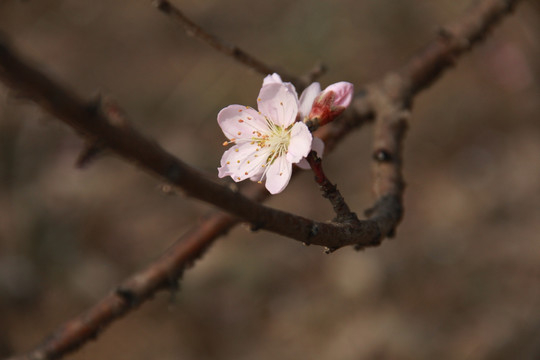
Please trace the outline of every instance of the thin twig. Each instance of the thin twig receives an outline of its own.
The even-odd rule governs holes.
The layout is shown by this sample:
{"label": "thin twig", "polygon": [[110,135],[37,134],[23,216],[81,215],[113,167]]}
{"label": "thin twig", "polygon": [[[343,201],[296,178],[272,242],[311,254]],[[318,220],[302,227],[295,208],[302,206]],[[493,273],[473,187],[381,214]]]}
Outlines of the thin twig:
{"label": "thin twig", "polygon": [[359,221],[355,213],[352,212],[339,191],[336,185],[331,182],[327,177],[322,167],[322,161],[320,157],[318,157],[315,151],[311,151],[306,158],[311,168],[315,175],[315,180],[320,187],[323,197],[328,198],[336,214],[336,218],[334,221],[338,223],[346,223],[350,222],[354,223]]}
{"label": "thin twig", "polygon": [[266,75],[278,72],[284,81],[292,82],[299,91],[300,91],[308,85],[312,79],[324,72],[324,68],[321,66],[311,73],[307,82],[306,79],[289,74],[282,70],[279,70],[268,65],[251,55],[235,45],[229,44],[216,36],[208,32],[191,20],[178,8],[166,0],[153,0],[154,5],[162,12],[168,16],[181,26],[187,34],[192,36],[206,43],[216,50],[230,57],[263,75]]}
{"label": "thin twig", "polygon": [[479,43],[503,16],[511,12],[520,0],[484,0],[475,2],[459,20],[447,26],[423,49],[417,53],[398,71],[389,73],[380,81],[366,87],[366,96],[354,100],[353,107],[358,111],[372,111],[375,118],[373,163],[373,190],[377,200],[374,206],[366,211],[366,216],[378,223],[382,237],[392,237],[403,215],[403,193],[405,186],[402,173],[402,148],[413,99],[419,92],[427,88],[439,78],[445,70],[454,65],[460,55],[472,49],[473,45]]}
{"label": "thin twig", "polygon": [[130,126],[113,122],[101,112],[89,111],[85,103],[72,93],[37,70],[29,66],[5,46],[0,44],[0,78],[13,89],[25,94],[39,104],[50,113],[75,129],[83,136],[93,141],[98,139],[111,151],[132,162],[147,172],[156,176],[192,197],[212,204],[252,224],[254,228],[268,230],[299,241],[336,249],[348,245],[353,245],[365,247],[378,245],[380,241],[380,230],[376,221],[366,220],[353,224],[336,224],[316,221],[282,211],[266,207],[227,187],[214,182],[203,176],[197,171],[160,147],[156,142],[147,138]]}
{"label": "thin twig", "polygon": [[[376,163],[374,167],[375,178],[374,191],[378,199],[370,214],[371,219],[377,219],[384,233],[391,235],[401,217],[402,209],[401,199],[403,190],[403,180],[401,174],[401,148],[406,124],[408,103],[416,93],[434,82],[443,71],[453,64],[456,57],[485,35],[501,16],[510,11],[518,0],[484,0],[466,14],[462,20],[447,28],[451,34],[456,35],[452,41],[446,41],[447,35],[442,36],[431,43],[421,52],[415,55],[400,72],[399,86],[368,86],[366,91],[355,98],[353,106],[355,110],[346,112],[342,118],[319,130],[320,136],[326,138],[327,149],[335,146],[341,136],[348,133],[354,125],[372,118],[377,115],[374,158]],[[110,311],[108,306],[98,306],[109,302],[113,309],[116,300],[125,305],[120,306],[119,314],[124,314],[132,308],[126,301],[110,295],[91,310],[65,324],[76,324],[88,319],[88,331],[76,332],[62,331],[47,340],[33,352],[15,359],[51,359],[61,357],[68,349],[72,350],[90,339],[87,334],[94,334],[119,316]],[[144,296],[138,297],[139,301],[146,299],[162,287],[154,285],[160,282],[159,277],[144,276],[135,281],[143,288],[149,289]],[[223,218],[230,215],[220,214],[208,231],[213,231],[215,235],[210,235],[209,241],[215,238],[238,220],[231,220],[232,224],[227,224]],[[163,273],[179,275],[177,270],[183,268],[184,264],[180,262],[167,262],[160,260],[163,264]],[[209,225],[212,221],[207,220],[189,233],[194,242],[204,243],[204,235],[196,231]],[[0,76],[5,81],[17,81],[17,77],[11,79],[5,75],[5,69],[0,65]],[[51,107],[50,103],[38,97],[36,101],[46,108]],[[384,136],[383,128],[389,126],[391,130],[389,134]],[[384,115],[378,114],[387,107],[391,109]],[[65,344],[57,348],[53,346],[55,342]],[[121,293],[130,287],[124,283]],[[460,43],[459,39],[468,39],[468,43]],[[78,109],[71,109],[74,115],[78,115]],[[184,257],[182,250],[176,259]],[[259,189],[259,195],[266,194]]]}
{"label": "thin twig", "polygon": [[[86,311],[63,324],[39,346],[28,353],[8,360],[50,360],[59,358],[74,351],[88,342],[94,339],[112,323],[134,310],[144,302],[151,299],[159,290],[175,289],[176,282],[186,268],[193,264],[215,240],[241,221],[224,212],[213,212],[205,217],[200,224],[196,225],[185,234],[158,259],[153,262],[144,269],[134,274],[117,286],[116,290],[106,296],[96,304]],[[368,114],[349,114],[349,116],[338,120],[317,132],[316,135],[327,143],[327,152],[331,151],[353,128],[365,124],[369,119]],[[269,195],[265,188],[255,183],[248,183],[241,185],[241,192],[246,196],[255,201],[264,201]]]}
{"label": "thin twig", "polygon": [[143,270],[136,273],[122,283],[113,291],[88,310],[63,324],[45,343],[29,353],[12,359],[42,360],[59,358],[73,351],[90,340],[94,339],[112,322],[122,317],[128,312],[136,308],[160,289],[176,290],[178,280],[185,268],[191,265],[199,258],[215,239],[222,235],[235,225],[237,219],[222,212],[218,212],[207,217],[201,224],[184,235],[162,256],[156,260]]}

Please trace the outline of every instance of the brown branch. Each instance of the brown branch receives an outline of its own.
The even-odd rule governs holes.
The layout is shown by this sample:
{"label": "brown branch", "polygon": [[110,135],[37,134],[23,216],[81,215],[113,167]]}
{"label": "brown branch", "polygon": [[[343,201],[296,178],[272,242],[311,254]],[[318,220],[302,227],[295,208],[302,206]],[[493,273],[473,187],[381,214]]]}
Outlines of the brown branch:
{"label": "brown branch", "polygon": [[31,352],[22,356],[12,358],[12,360],[19,359],[35,360],[54,359],[60,358],[64,355],[75,350],[88,341],[96,338],[98,334],[112,322],[137,307],[159,290],[164,289],[176,290],[178,278],[182,275],[184,269],[198,259],[216,238],[222,235],[235,225],[236,218],[221,212],[209,216],[200,224],[184,235],[163,255],[152,263],[145,269],[133,275],[122,283],[113,291],[88,310],[64,324],[40,346]]}
{"label": "brown branch", "polygon": [[230,57],[263,75],[271,74],[276,72],[279,73],[283,80],[292,83],[300,90],[304,88],[316,77],[324,72],[324,67],[320,66],[316,67],[306,78],[301,78],[274,68],[257,59],[237,46],[229,44],[208,32],[191,20],[181,11],[167,0],[153,0],[153,2],[158,9],[172,19],[182,27],[186,33],[206,43],[216,50]]}
{"label": "brown branch", "polygon": [[[153,297],[157,291],[170,289],[174,290],[178,279],[186,268],[193,264],[218,237],[223,235],[241,220],[222,212],[215,212],[207,216],[200,224],[196,225],[184,235],[158,259],[153,262],[141,271],[131,276],[120,284],[115,290],[86,311],[61,325],[58,329],[33,351],[8,360],[48,360],[60,358],[66,354],[74,351],[91,340],[95,340],[98,335],[111,324]],[[369,119],[369,114],[350,114],[318,131],[316,135],[328,144],[327,151],[331,151],[342,138],[351,133],[352,128],[362,125]],[[264,201],[269,195],[265,188],[253,183],[247,183],[242,186],[242,193],[256,201]]]}
{"label": "brown branch", "polygon": [[[401,172],[401,149],[408,116],[408,104],[415,94],[429,85],[462,53],[485,34],[498,18],[508,12],[517,1],[483,0],[460,21],[449,27],[443,34],[410,60],[397,76],[388,76],[385,81],[369,86],[363,96],[357,96],[354,102],[355,113],[349,111],[338,121],[319,130],[321,137],[325,138],[327,149],[333,148],[342,136],[348,133],[352,127],[376,115],[374,150],[374,191],[378,200],[373,208],[368,212],[371,219],[380,225],[381,234],[391,235],[402,216],[402,196],[404,184]],[[211,241],[239,221],[221,212],[208,219],[184,236],[185,246],[180,242],[172,248],[159,260],[121,285],[118,292],[110,295],[84,314],[66,323],[58,332],[35,351],[19,359],[49,359],[58,358],[89,340],[92,335],[151,296],[158,290],[171,285],[171,278],[179,275],[187,263],[197,258]],[[55,103],[51,99],[44,101],[39,95],[36,101],[53,113],[49,107]],[[2,65],[0,76],[6,81],[19,81],[5,74],[5,69]],[[263,197],[267,194],[259,188],[250,197]],[[70,111],[79,116],[79,109],[73,109],[66,105]],[[0,55],[4,56],[5,49],[0,49]]]}
{"label": "brown branch", "polygon": [[410,95],[414,95],[431,85],[446,70],[455,64],[459,56],[468,51],[475,45],[485,38],[488,33],[504,16],[512,11],[520,0],[484,0],[480,1],[474,1],[472,6],[467,10],[459,20],[442,28],[435,39],[408,61],[399,72],[405,83],[405,87],[400,91],[405,91]]}
{"label": "brown branch", "polygon": [[379,82],[367,86],[366,97],[356,99],[353,105],[357,111],[372,111],[375,116],[373,164],[373,173],[374,179],[373,190],[377,199],[375,205],[366,211],[366,215],[378,224],[382,237],[392,237],[403,215],[403,193],[405,186],[401,169],[402,165],[402,148],[413,98],[421,91],[425,89],[439,78],[443,72],[455,63],[458,57],[480,42],[505,14],[510,13],[519,0],[478,0],[458,21],[445,27],[433,41],[415,55],[396,73],[390,73]]}
{"label": "brown branch", "polygon": [[377,115],[375,120],[373,148],[373,192],[378,200],[371,209],[366,210],[366,215],[379,224],[382,237],[393,237],[396,229],[403,216],[403,207],[402,203],[403,193],[405,187],[402,172],[402,146],[408,122],[409,112],[406,108],[407,104],[404,100],[399,98],[394,99],[387,95],[392,93],[395,86],[401,86],[400,77],[390,76],[385,81],[370,88],[370,96]]}
{"label": "brown branch", "polygon": [[327,177],[322,167],[322,161],[320,157],[318,157],[315,151],[311,151],[306,158],[315,176],[315,181],[320,187],[323,197],[328,198],[336,214],[336,218],[334,221],[338,223],[349,223],[347,222],[355,223],[359,221],[355,213],[352,212],[335,184],[332,183]]}
{"label": "brown branch", "polygon": [[130,161],[149,173],[163,180],[192,197],[214,205],[252,224],[255,228],[268,230],[299,241],[336,249],[350,244],[364,247],[378,245],[380,241],[380,231],[376,221],[367,220],[354,224],[339,224],[318,222],[278,210],[268,208],[225,186],[216,183],[203,176],[197,171],[161,148],[157,143],[145,137],[128,124],[113,122],[101,112],[91,111],[85,103],[73,94],[40,72],[24,63],[6,47],[0,44],[0,78],[13,89],[28,96],[50,113],[75,129],[85,137],[92,141],[99,140],[111,151]]}

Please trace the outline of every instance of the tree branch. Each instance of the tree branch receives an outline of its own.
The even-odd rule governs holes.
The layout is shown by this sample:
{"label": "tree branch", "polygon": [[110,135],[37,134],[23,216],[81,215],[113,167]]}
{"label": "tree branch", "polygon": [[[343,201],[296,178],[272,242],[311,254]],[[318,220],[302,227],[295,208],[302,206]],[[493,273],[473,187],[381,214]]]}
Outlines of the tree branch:
{"label": "tree branch", "polygon": [[399,72],[406,85],[401,91],[405,92],[412,96],[425,89],[435,82],[443,72],[455,64],[459,56],[468,51],[475,45],[485,38],[489,32],[502,18],[513,10],[520,0],[483,0],[473,2],[471,6],[458,21],[441,28],[436,38],[414,56],[403,66]]}
{"label": "tree branch", "polygon": [[[184,270],[204,254],[205,250],[220,236],[225,234],[242,220],[226,213],[220,212],[213,212],[205,217],[200,224],[196,225],[185,234],[159,258],[153,262],[141,271],[134,274],[117,286],[115,291],[109,294],[89,309],[63,324],[40,345],[30,352],[8,360],[48,360],[57,359],[76,350],[91,340],[95,340],[99,334],[111,324],[136,308],[144,302],[152,298],[157,291],[170,289],[175,290],[176,283],[182,275]],[[316,135],[328,144],[326,148],[327,152],[332,150],[342,138],[351,133],[353,128],[363,125],[369,118],[369,114],[350,114],[317,131]],[[241,192],[249,198],[259,202],[265,200],[269,195],[265,188],[255,183],[246,183],[241,185]]]}
{"label": "tree branch", "polygon": [[519,0],[479,0],[457,21],[445,27],[434,40],[410,59],[399,71],[390,73],[381,80],[366,87],[366,96],[355,100],[353,105],[356,110],[366,112],[372,111],[376,119],[374,130],[373,171],[374,179],[373,190],[377,200],[374,206],[366,211],[366,215],[378,224],[382,237],[392,237],[403,215],[403,193],[405,186],[401,169],[402,165],[402,148],[413,99],[419,92],[425,89],[439,78],[445,70],[454,65],[458,57],[480,42],[504,15],[511,12]]}
{"label": "tree branch", "polygon": [[359,221],[355,213],[352,212],[339,191],[336,185],[330,182],[323,170],[322,165],[322,161],[320,157],[318,157],[315,151],[311,151],[306,158],[315,176],[315,180],[320,187],[323,196],[329,200],[333,207],[336,217],[335,222],[342,223],[352,222],[354,223]]}
{"label": "tree branch", "polygon": [[136,308],[160,289],[169,289],[176,290],[178,279],[182,274],[187,265],[191,264],[199,258],[215,239],[226,232],[236,224],[235,218],[220,211],[209,216],[199,225],[184,235],[163,255],[152,263],[145,269],[133,275],[122,283],[113,291],[88,310],[64,324],[40,346],[31,352],[22,356],[12,358],[12,360],[18,359],[37,360],[62,358],[62,356],[75,350],[90,340],[96,338],[102,330],[115,320],[120,318],[128,312]]}
{"label": "tree branch", "polygon": [[[453,64],[456,58],[484,36],[500,17],[511,10],[518,0],[484,0],[466,14],[463,19],[448,27],[422,51],[415,55],[397,74],[387,76],[385,80],[366,87],[366,91],[355,98],[352,111],[346,112],[342,118],[318,130],[318,136],[324,138],[328,149],[333,148],[350,129],[372,118],[376,117],[374,149],[374,192],[378,200],[367,215],[378,224],[382,234],[391,235],[402,216],[402,196],[404,184],[401,172],[401,149],[409,114],[408,109],[413,96],[434,82],[443,71]],[[171,280],[180,275],[187,263],[196,259],[213,240],[236,224],[240,220],[224,213],[216,213],[194,228],[158,260],[120,285],[117,291],[109,295],[92,308],[80,316],[68,322],[50,338],[34,351],[15,359],[51,359],[58,358],[80,346],[106,326],[132,309],[161,289],[171,286]],[[45,85],[41,90],[53,90],[49,99],[41,93],[30,92],[41,106],[57,116],[80,116],[89,121],[95,118],[80,110],[83,103],[55,87],[51,89],[46,86],[50,81],[41,74],[31,71],[23,76],[22,80],[35,76],[39,87]],[[0,47],[0,78],[19,89],[20,73],[15,76],[5,67],[6,47]],[[140,154],[131,159],[148,171],[156,173],[155,169],[147,169],[143,165],[162,149],[158,147],[148,154],[142,150]],[[253,184],[247,184],[252,193],[245,196],[261,200],[268,194]],[[127,147],[135,139],[129,138],[119,142]],[[112,131],[109,135],[113,140],[124,135]],[[68,101],[62,110],[55,108],[67,99]],[[28,91],[29,84],[23,82],[22,88]],[[128,126],[125,132],[132,133]],[[92,132],[85,135],[93,138]]]}
{"label": "tree branch", "polygon": [[167,0],[153,0],[154,5],[162,12],[173,20],[182,27],[187,34],[196,38],[206,43],[217,51],[222,53],[245,65],[250,68],[263,75],[271,74],[276,72],[279,73],[283,80],[293,83],[300,90],[306,87],[311,81],[315,77],[323,73],[325,69],[321,66],[317,66],[306,78],[302,78],[289,74],[282,70],[278,70],[262,62],[235,45],[229,44],[208,32],[191,20],[181,11]]}
{"label": "tree branch", "polygon": [[252,224],[254,228],[268,230],[299,241],[336,249],[348,245],[355,245],[364,247],[377,245],[381,242],[377,221],[367,220],[354,224],[325,223],[311,220],[282,211],[269,208],[251,200],[240,193],[210,180],[160,147],[157,143],[145,137],[125,122],[113,122],[100,111],[95,111],[76,96],[37,70],[24,63],[4,45],[0,44],[0,78],[14,90],[29,97],[54,116],[72,127],[91,141],[100,141],[105,147],[182,191],[187,195],[214,205]]}

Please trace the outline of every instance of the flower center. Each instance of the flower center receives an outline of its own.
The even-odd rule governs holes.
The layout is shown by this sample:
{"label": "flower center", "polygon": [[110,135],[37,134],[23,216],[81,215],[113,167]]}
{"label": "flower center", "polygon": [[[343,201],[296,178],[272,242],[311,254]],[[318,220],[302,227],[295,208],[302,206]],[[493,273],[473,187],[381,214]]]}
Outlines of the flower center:
{"label": "flower center", "polygon": [[279,157],[286,154],[287,152],[290,141],[290,132],[292,125],[287,128],[284,128],[272,122],[267,119],[268,131],[266,134],[257,133],[257,136],[252,138],[252,141],[254,141],[260,149],[267,148],[269,152],[266,161],[266,165],[270,165]]}
{"label": "flower center", "polygon": [[279,156],[287,152],[290,140],[290,129],[285,129],[275,124],[271,124],[270,129],[270,133],[267,141],[267,145],[272,149],[272,151],[276,153],[276,156]]}

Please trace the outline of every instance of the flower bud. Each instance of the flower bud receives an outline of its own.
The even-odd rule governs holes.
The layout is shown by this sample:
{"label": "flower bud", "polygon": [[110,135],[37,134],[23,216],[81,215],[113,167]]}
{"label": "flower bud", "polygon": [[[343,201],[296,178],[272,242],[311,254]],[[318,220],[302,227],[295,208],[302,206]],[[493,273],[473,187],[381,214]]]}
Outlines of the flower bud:
{"label": "flower bud", "polygon": [[318,123],[318,127],[324,125],[332,121],[346,109],[351,103],[353,95],[353,85],[348,82],[339,82],[329,86],[319,95],[317,97],[313,103],[308,119]]}

